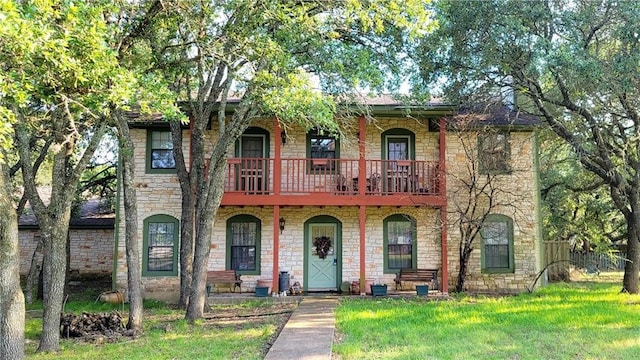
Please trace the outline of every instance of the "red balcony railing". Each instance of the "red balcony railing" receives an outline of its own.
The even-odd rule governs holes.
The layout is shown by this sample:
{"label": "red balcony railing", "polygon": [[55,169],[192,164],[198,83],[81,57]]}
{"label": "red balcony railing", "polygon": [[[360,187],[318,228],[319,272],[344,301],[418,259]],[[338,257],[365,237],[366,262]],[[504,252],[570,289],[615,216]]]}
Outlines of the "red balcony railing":
{"label": "red balcony railing", "polygon": [[[437,162],[405,160],[366,160],[365,173],[360,175],[358,159],[321,159],[289,158],[281,160],[281,194],[293,194],[330,193],[336,195],[350,195],[359,194],[362,185],[366,195],[394,195],[398,194],[427,195],[439,195],[438,181],[439,171]],[[270,194],[274,192],[273,179],[274,159],[266,158],[233,158],[228,160],[225,184],[225,192],[240,192],[248,194]]]}

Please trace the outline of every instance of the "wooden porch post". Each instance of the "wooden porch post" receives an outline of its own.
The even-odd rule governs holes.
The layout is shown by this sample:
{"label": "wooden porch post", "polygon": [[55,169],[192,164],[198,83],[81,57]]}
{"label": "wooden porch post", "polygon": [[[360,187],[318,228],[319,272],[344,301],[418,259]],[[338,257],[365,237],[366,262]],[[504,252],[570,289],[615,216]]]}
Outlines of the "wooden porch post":
{"label": "wooden porch post", "polygon": [[[358,169],[359,185],[358,192],[360,197],[364,199],[366,188],[366,180],[367,176],[366,171],[366,148],[365,144],[366,136],[366,125],[364,116],[359,116],[359,158]],[[365,294],[366,264],[366,258],[365,254],[366,250],[366,236],[365,232],[366,226],[366,205],[359,205],[359,243],[360,279],[360,293],[361,295]]]}
{"label": "wooden porch post", "polygon": [[279,227],[280,209],[280,205],[275,205],[273,211],[273,237],[274,241],[273,256],[273,273],[272,278],[273,282],[272,287],[274,293],[279,293],[280,289],[278,289],[279,283],[278,279],[279,273]]}
{"label": "wooden porch post", "polygon": [[359,145],[358,176],[359,180],[358,189],[358,195],[364,196],[366,192],[366,182],[367,178],[366,167],[366,148],[365,144],[366,136],[366,125],[364,116],[359,116],[359,131],[358,133],[359,139],[358,138]]}
{"label": "wooden porch post", "polygon": [[366,291],[365,289],[366,269],[365,263],[366,259],[365,253],[366,249],[365,243],[366,241],[365,231],[366,211],[366,205],[359,205],[359,235],[360,271],[360,294],[364,295]]}
{"label": "wooden porch post", "polygon": [[446,176],[446,119],[442,116],[439,120],[439,179],[440,195],[442,198],[442,206],[440,207],[441,227],[441,245],[442,281],[441,292],[444,294],[448,294],[448,251],[447,220],[447,199]]}
{"label": "wooden porch post", "polygon": [[[279,293],[281,291],[279,288],[279,239],[280,231],[279,227],[280,211],[280,206],[275,204],[273,211],[273,266],[272,273],[273,271],[272,279],[273,281],[272,288],[275,293]],[[274,134],[273,138],[275,139],[274,146],[275,155],[273,167],[274,168],[273,187],[273,192],[276,197],[280,196],[281,180],[281,149],[282,145],[281,134],[282,130],[279,121],[276,117],[274,120]]]}

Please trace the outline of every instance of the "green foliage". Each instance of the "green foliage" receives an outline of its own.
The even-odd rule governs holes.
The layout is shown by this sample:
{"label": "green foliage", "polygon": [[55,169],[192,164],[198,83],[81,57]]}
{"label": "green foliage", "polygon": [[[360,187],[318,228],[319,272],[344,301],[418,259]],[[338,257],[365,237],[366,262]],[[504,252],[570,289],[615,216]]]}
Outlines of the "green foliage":
{"label": "green foliage", "polygon": [[184,98],[193,101],[215,101],[228,96],[244,96],[246,101],[252,101],[260,114],[276,116],[284,122],[302,123],[308,127],[327,125],[331,130],[336,99],[331,96],[365,90],[378,91],[387,90],[400,84],[401,69],[406,60],[408,40],[418,35],[432,30],[431,12],[423,1],[398,1],[370,2],[352,1],[340,2],[240,1],[218,1],[215,6],[187,1],[172,2],[155,20],[149,42],[139,41],[134,48],[137,53],[152,52],[155,62],[150,67],[162,69],[165,76],[173,81],[173,87]]}
{"label": "green foliage", "polygon": [[[548,193],[550,202],[545,226],[549,237],[564,238],[578,237],[602,243],[608,238],[617,238],[627,233],[629,252],[635,257],[640,224],[635,215],[640,207],[640,120],[640,38],[637,31],[640,9],[635,1],[609,1],[569,0],[545,1],[501,0],[476,2],[442,0],[436,3],[439,28],[422,42],[416,57],[422,70],[414,84],[439,82],[446,97],[453,102],[503,102],[505,88],[514,90],[518,110],[538,115],[568,146],[559,152],[575,163],[565,162],[546,172],[546,186],[558,181],[571,185],[563,190],[556,188]],[[626,266],[629,272],[624,285],[627,290],[637,292],[638,258]],[[603,183],[604,188],[592,187],[591,193],[570,194],[570,188],[590,187],[595,181]],[[590,175],[574,167],[578,162]]]}
{"label": "green foliage", "polygon": [[568,241],[580,250],[583,244],[601,251],[607,251],[611,249],[612,242],[618,242],[623,239],[626,234],[625,219],[613,203],[607,188],[597,177],[580,166],[579,160],[575,158],[568,145],[547,129],[540,134],[540,169],[544,239]]}

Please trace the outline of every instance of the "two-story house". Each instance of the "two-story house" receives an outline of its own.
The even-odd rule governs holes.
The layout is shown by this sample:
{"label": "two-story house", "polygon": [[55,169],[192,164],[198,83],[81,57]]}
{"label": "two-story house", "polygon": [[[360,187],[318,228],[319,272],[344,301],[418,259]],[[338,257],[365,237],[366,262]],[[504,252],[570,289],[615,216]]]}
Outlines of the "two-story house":
{"label": "two-story house", "polygon": [[[516,194],[520,210],[491,214],[487,229],[501,229],[505,231],[487,231],[477,243],[469,265],[467,281],[469,290],[515,292],[524,291],[542,267],[535,144],[535,119],[507,111],[479,116],[480,120],[500,131],[481,134],[470,130],[462,137],[447,125],[456,121],[457,110],[449,104],[430,103],[409,108],[385,98],[370,105],[371,117],[355,116],[344,137],[337,138],[327,135],[320,129],[287,128],[286,135],[275,118],[254,121],[229,151],[222,202],[214,223],[209,270],[233,269],[242,274],[243,290],[252,290],[258,280],[271,279],[276,287],[280,271],[287,271],[308,292],[339,290],[342,284],[362,279],[393,285],[395,276],[403,268],[438,268],[439,290],[446,294],[455,282],[459,265],[459,232],[451,202],[457,181],[464,176],[469,161],[480,161],[467,155],[461,139],[468,139],[477,151],[483,153],[484,168],[498,165],[498,170],[518,168],[518,172],[502,171],[501,181],[511,195]],[[180,190],[172,159],[172,145],[168,126],[161,122],[135,124],[130,130],[136,144],[135,159],[144,293],[146,297],[164,298],[177,295],[179,287],[178,265],[180,206]],[[126,288],[126,268],[124,232],[118,231],[115,261],[117,288]],[[185,152],[189,145],[189,128],[182,132]],[[119,216],[119,228],[124,230],[124,216]]]}

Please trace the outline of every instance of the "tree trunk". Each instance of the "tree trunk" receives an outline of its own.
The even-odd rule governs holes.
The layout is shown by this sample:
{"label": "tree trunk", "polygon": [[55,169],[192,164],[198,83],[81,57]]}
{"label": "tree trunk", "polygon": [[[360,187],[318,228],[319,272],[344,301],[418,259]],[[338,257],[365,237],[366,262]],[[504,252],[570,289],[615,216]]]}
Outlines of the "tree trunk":
{"label": "tree trunk", "polygon": [[24,358],[25,305],[23,292],[20,287],[19,267],[20,263],[17,216],[12,201],[6,169],[0,163],[0,206],[3,210],[0,214],[0,359],[14,360]]}
{"label": "tree trunk", "polygon": [[455,289],[454,291],[459,293],[464,291],[464,284],[466,280],[468,265],[469,260],[471,255],[471,250],[467,244],[466,240],[462,240],[462,245],[459,252],[460,263],[460,267],[457,278]]}
{"label": "tree trunk", "polygon": [[194,244],[193,234],[194,218],[194,201],[192,193],[187,194],[183,191],[182,196],[181,225],[180,258],[180,289],[179,308],[186,309],[189,303],[189,297],[193,274]]}
{"label": "tree trunk", "polygon": [[43,287],[44,291],[43,298],[43,331],[38,350],[44,352],[53,352],[58,350],[60,335],[60,318],[64,296],[64,284],[66,272],[66,247],[67,233],[70,216],[70,206],[66,206],[66,209],[59,209],[61,216],[47,219],[47,221],[43,221],[39,217],[40,228],[44,230],[42,236],[44,248],[43,267]]}
{"label": "tree trunk", "polygon": [[198,202],[196,214],[197,224],[195,240],[195,244],[193,270],[193,275],[191,287],[190,298],[185,318],[190,322],[203,318],[204,314],[206,287],[206,276],[209,260],[211,241],[211,230],[216,213],[222,198],[226,161],[224,154],[217,154],[215,150],[210,162],[213,167],[209,172],[210,181],[207,187],[206,196],[200,196],[196,201]]}
{"label": "tree trunk", "polygon": [[127,327],[135,333],[140,333],[142,330],[143,312],[143,305],[141,287],[141,276],[140,245],[138,237],[137,204],[137,197],[134,182],[134,169],[135,163],[133,158],[134,146],[131,140],[128,125],[124,116],[117,116],[118,126],[118,133],[120,145],[120,160],[122,175],[123,198],[125,221],[125,237],[127,261],[128,291],[128,298],[130,307],[129,316]]}
{"label": "tree trunk", "polygon": [[32,256],[30,267],[27,277],[25,285],[26,289],[25,293],[27,304],[31,304],[33,301],[33,289],[36,284],[36,279],[39,288],[40,286],[40,278],[42,262],[40,258],[42,254],[42,242],[41,238],[38,238],[38,242]]}
{"label": "tree trunk", "polygon": [[623,287],[622,291],[628,292],[636,295],[639,291],[640,257],[640,204],[632,198],[630,198],[631,206],[631,212],[627,217],[627,227],[628,231],[627,246],[627,258],[630,260],[626,262],[623,280]]}
{"label": "tree trunk", "polygon": [[69,293],[69,282],[71,278],[71,267],[70,269],[71,263],[70,259],[71,255],[71,246],[70,241],[71,241],[69,232],[67,230],[67,236],[65,246],[65,254],[66,262],[65,266],[66,270],[65,273],[65,277],[63,291],[63,298],[67,297]]}
{"label": "tree trunk", "polygon": [[203,138],[202,130],[192,124],[190,150],[190,159],[191,169],[187,169],[185,158],[182,148],[182,128],[179,122],[171,122],[170,125],[174,150],[174,157],[176,164],[176,170],[181,189],[180,249],[180,290],[179,307],[184,309],[188,306],[193,272],[194,248],[194,227],[195,195],[196,189],[195,185],[197,177],[203,173],[203,168],[204,151],[202,138]]}

